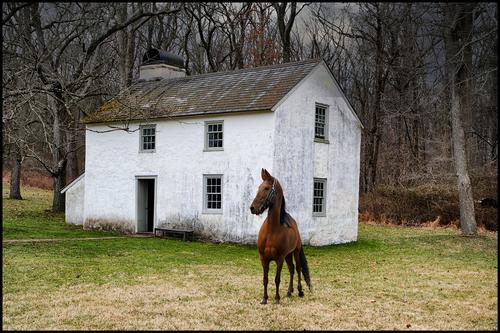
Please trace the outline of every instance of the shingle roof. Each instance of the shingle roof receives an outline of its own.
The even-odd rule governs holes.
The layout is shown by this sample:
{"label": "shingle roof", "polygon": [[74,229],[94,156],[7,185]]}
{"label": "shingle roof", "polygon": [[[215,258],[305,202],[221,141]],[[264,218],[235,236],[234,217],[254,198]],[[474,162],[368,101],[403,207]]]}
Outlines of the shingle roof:
{"label": "shingle roof", "polygon": [[180,78],[149,81],[139,81],[120,93],[114,98],[105,103],[96,111],[83,119],[83,123],[93,123],[115,121],[152,119],[156,118],[233,112],[270,110],[277,103],[322,60],[313,59],[304,61],[237,70],[197,75]]}

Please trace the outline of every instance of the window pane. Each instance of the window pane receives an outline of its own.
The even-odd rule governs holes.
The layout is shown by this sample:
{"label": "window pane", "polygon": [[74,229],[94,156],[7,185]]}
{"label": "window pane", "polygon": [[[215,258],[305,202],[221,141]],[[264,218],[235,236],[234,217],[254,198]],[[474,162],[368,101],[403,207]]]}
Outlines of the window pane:
{"label": "window pane", "polygon": [[314,180],[313,191],[313,212],[316,213],[324,213],[325,211],[324,207],[325,195],[325,180]]}
{"label": "window pane", "polygon": [[315,137],[320,138],[325,138],[325,134],[326,116],[326,108],[318,106],[316,106],[315,121]]}
{"label": "window pane", "polygon": [[216,148],[223,147],[223,124],[221,123],[215,123],[211,124],[207,124],[206,128],[207,130],[207,147],[210,148]]}
{"label": "window pane", "polygon": [[142,150],[154,150],[155,148],[155,127],[147,127],[145,128],[141,128],[141,146]]}
{"label": "window pane", "polygon": [[222,192],[221,177],[207,177],[205,184],[206,209],[221,209],[222,205]]}

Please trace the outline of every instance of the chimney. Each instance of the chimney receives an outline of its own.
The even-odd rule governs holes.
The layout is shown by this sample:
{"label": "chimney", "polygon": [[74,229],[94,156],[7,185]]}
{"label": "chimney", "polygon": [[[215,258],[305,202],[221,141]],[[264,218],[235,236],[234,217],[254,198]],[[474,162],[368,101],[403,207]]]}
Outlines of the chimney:
{"label": "chimney", "polygon": [[144,54],[142,63],[140,66],[140,71],[139,80],[145,80],[145,81],[157,79],[166,79],[182,77],[186,77],[186,72],[184,68],[184,59],[177,55],[157,49],[151,48]]}

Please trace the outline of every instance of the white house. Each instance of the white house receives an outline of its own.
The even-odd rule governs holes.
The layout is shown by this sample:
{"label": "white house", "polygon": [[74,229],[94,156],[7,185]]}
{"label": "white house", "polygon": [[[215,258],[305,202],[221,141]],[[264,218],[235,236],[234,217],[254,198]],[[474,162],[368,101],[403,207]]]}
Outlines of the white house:
{"label": "white house", "polygon": [[145,54],[138,81],[85,119],[86,129],[85,175],[63,189],[66,193],[66,222],[83,224],[85,228],[119,229],[129,232],[152,232],[154,226],[191,227],[198,236],[215,241],[254,243],[265,215],[251,215],[249,207],[261,182],[260,171],[265,168],[282,183],[288,211],[296,219],[304,244],[319,245],[349,242],[357,239],[361,128],[362,124],[324,61],[318,59],[208,74],[185,76],[182,59],[165,52],[152,49]]}

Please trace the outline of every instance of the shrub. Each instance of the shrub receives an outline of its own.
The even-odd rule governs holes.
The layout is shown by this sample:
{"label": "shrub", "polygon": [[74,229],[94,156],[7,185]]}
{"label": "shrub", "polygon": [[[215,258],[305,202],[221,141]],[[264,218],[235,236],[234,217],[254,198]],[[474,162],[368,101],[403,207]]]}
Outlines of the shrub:
{"label": "shrub", "polygon": [[[360,220],[364,222],[397,224],[397,225],[420,226],[426,225],[439,226],[459,226],[460,215],[458,193],[456,185],[450,181],[439,183],[433,183],[410,187],[379,186],[373,192],[360,195]],[[471,176],[475,201],[475,213],[477,225],[488,230],[498,231],[498,209],[493,207],[484,207],[480,205],[480,199],[486,197],[497,198],[496,185],[497,175]]]}

